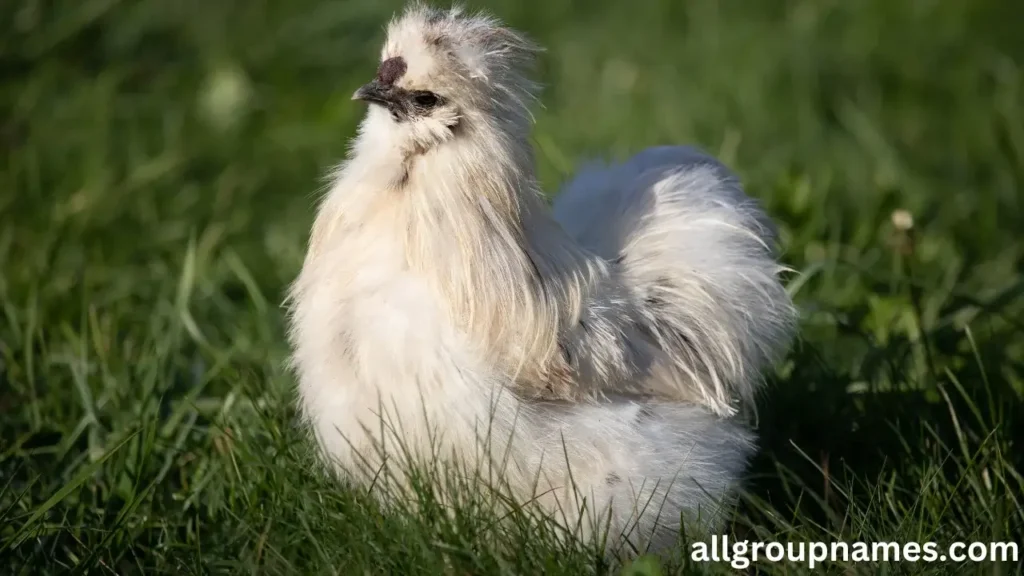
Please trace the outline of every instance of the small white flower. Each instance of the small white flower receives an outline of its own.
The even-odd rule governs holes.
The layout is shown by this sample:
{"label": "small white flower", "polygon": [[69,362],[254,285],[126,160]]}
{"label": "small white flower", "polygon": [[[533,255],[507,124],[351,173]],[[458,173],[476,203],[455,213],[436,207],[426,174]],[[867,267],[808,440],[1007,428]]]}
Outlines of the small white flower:
{"label": "small white flower", "polygon": [[904,231],[912,229],[914,225],[913,215],[908,211],[904,209],[897,209],[892,212],[891,217],[891,221],[894,227],[899,230]]}

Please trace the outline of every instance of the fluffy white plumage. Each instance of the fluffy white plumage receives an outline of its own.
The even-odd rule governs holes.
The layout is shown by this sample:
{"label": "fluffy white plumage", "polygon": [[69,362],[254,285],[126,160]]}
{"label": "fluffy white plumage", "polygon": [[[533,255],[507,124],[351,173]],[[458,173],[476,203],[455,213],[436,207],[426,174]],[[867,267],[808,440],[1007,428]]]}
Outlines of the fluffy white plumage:
{"label": "fluffy white plumage", "polygon": [[577,493],[587,497],[589,510],[610,513],[612,531],[632,530],[629,540],[664,545],[673,539],[681,518],[700,518],[705,527],[732,492],[753,449],[753,437],[735,412],[751,402],[763,370],[790,342],[795,309],[777,277],[771,224],[726,168],[692,147],[651,148],[619,165],[586,167],[558,198],[551,214],[537,186],[528,138],[533,87],[525,74],[535,48],[527,40],[488,17],[414,6],[390,23],[378,77],[355,95],[371,103],[347,160],[339,167],[316,218],[307,258],[290,295],[291,333],[301,406],[327,458],[351,481],[368,483],[379,479],[397,445],[415,460],[434,458],[500,470],[504,484],[522,501],[532,498],[571,526],[577,521]]}

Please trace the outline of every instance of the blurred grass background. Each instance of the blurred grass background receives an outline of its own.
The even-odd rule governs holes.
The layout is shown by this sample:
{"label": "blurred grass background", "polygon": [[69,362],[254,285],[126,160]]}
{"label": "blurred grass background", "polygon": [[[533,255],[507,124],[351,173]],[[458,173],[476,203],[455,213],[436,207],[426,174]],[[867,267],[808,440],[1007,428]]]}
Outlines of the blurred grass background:
{"label": "blurred grass background", "polygon": [[[0,565],[11,574],[67,573],[603,573],[611,568],[542,531],[500,533],[483,515],[384,514],[365,498],[320,476],[295,418],[279,303],[299,267],[322,175],[342,156],[363,108],[349,101],[352,91],[373,74],[384,25],[398,2],[295,0],[10,0],[0,5]],[[790,281],[804,315],[802,337],[764,395],[759,414],[762,448],[731,530],[735,537],[785,540],[1022,541],[1024,518],[1024,108],[1024,4],[1010,0],[776,0],[757,2],[697,0],[496,0],[478,3],[548,47],[537,68],[545,87],[534,136],[540,177],[553,194],[581,160],[596,156],[619,157],[661,143],[698,143],[733,167],[780,225]],[[1021,573],[1021,564],[833,564],[837,573]],[[695,566],[682,560],[666,572],[718,571],[729,566]],[[764,572],[800,573],[802,566],[760,564]],[[899,210],[913,217],[910,231],[892,225]]]}

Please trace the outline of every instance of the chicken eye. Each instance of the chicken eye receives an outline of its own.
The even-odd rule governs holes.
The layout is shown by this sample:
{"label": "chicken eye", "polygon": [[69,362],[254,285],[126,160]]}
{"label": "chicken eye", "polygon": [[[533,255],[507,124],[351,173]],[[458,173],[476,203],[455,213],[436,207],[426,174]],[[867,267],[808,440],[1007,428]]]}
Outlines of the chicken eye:
{"label": "chicken eye", "polygon": [[413,101],[417,107],[424,108],[431,108],[437,105],[440,99],[436,94],[428,91],[420,91],[413,94]]}

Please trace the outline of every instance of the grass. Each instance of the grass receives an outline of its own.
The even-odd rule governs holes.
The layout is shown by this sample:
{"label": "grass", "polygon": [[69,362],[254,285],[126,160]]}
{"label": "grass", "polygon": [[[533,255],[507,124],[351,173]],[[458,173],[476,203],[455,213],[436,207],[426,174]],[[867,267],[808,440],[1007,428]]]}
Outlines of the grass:
{"label": "grass", "polygon": [[[478,496],[463,493],[457,514],[439,513],[437,487],[428,476],[418,493],[420,511],[383,511],[362,493],[344,489],[321,474],[296,419],[279,303],[301,260],[320,177],[343,154],[361,110],[348,97],[373,71],[381,29],[395,2],[58,0],[22,0],[0,4],[0,563],[8,574],[80,573],[595,574],[618,571],[569,546],[549,525],[523,515],[501,532]],[[485,6],[548,47],[537,70],[546,87],[534,134],[540,176],[552,192],[588,156],[620,156],[655,143],[697,143],[731,164],[780,225],[792,289],[804,314],[802,336],[760,400],[761,449],[729,531],[732,537],[787,541],[1024,541],[1024,47],[1021,4],[1006,0],[933,0],[643,1],[497,0]],[[935,573],[1021,574],[1021,563],[832,563],[831,573]],[[660,567],[648,560],[622,570],[630,574],[722,572],[728,564],[697,565],[681,559]],[[805,565],[760,563],[763,574],[811,572]],[[914,217],[911,230],[895,228],[891,215],[902,209]]]}

